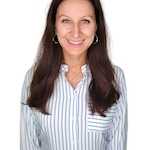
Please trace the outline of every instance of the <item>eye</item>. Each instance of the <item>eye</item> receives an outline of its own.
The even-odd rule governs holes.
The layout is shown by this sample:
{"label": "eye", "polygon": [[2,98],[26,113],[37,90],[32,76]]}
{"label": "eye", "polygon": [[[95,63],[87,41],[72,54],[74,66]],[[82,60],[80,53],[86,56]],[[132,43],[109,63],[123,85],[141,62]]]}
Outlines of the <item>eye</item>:
{"label": "eye", "polygon": [[62,22],[63,23],[67,23],[71,20],[66,19],[62,19],[61,23]]}
{"label": "eye", "polygon": [[81,21],[84,21],[82,22],[89,24],[91,22],[89,20],[85,19]]}

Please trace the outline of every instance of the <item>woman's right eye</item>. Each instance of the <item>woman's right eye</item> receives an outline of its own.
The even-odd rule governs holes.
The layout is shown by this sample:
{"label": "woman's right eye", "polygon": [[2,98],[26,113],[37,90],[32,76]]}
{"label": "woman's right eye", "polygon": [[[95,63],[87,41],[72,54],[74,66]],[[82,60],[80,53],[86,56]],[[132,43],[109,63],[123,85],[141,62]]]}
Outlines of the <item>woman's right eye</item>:
{"label": "woman's right eye", "polygon": [[64,19],[60,22],[65,23],[67,23],[71,20],[65,19]]}

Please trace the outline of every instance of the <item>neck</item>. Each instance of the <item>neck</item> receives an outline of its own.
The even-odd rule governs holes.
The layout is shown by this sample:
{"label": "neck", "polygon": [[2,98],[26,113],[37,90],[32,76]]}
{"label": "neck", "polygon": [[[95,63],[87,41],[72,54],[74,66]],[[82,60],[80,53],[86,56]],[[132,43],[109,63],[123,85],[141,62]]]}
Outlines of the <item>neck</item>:
{"label": "neck", "polygon": [[64,55],[64,59],[63,63],[68,65],[69,69],[69,73],[70,71],[73,72],[77,72],[81,71],[81,66],[82,66],[87,63],[86,58],[86,56],[85,55],[79,56],[68,56]]}
{"label": "neck", "polygon": [[81,71],[81,67],[86,63],[81,63],[77,62],[79,63],[71,63],[73,64],[64,63],[68,65],[68,73],[80,73]]}

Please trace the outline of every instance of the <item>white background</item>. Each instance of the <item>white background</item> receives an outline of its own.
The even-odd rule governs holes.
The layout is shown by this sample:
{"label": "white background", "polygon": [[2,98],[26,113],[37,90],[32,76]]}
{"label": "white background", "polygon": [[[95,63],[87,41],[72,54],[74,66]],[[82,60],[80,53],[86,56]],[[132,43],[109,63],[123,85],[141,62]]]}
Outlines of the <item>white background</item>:
{"label": "white background", "polygon": [[[115,64],[121,67],[124,71],[126,79],[128,92],[128,109],[129,117],[128,146],[128,150],[145,150],[150,149],[149,134],[150,136],[150,95],[149,97],[150,89],[150,71],[149,67],[150,63],[150,43],[150,17],[149,0],[102,0],[107,23],[109,28],[111,53],[112,59]],[[19,150],[19,134],[20,100],[21,89],[25,74],[27,70],[32,64],[35,58],[39,42],[44,29],[46,14],[50,1],[51,0],[15,0],[11,1],[6,0],[0,2],[0,149],[9,150]]]}

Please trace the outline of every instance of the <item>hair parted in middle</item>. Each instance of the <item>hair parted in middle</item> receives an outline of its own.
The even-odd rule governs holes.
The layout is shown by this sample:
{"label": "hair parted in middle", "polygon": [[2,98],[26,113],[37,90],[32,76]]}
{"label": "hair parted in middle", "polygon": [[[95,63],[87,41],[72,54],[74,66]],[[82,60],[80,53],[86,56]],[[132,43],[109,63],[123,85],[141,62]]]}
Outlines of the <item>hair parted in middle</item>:
{"label": "hair parted in middle", "polygon": [[[89,66],[92,75],[92,79],[88,88],[89,92],[90,101],[89,102],[89,106],[92,113],[97,112],[101,115],[105,117],[105,112],[118,100],[120,95],[118,89],[117,91],[117,86],[115,76],[115,71],[113,66],[108,55],[107,36],[106,25],[104,16],[101,4],[99,0],[89,0],[94,8],[95,12],[97,28],[96,33],[98,40],[95,44],[91,44],[87,51],[87,62]],[[60,4],[63,0],[52,0],[50,7],[48,11],[46,22],[46,26],[39,46],[39,52],[35,64],[35,69],[30,86],[30,96],[28,97],[27,104],[31,107],[33,107],[45,114],[49,114],[46,109],[46,105],[53,92],[55,82],[59,74],[59,70],[62,63],[64,61],[62,48],[59,43],[57,44],[54,43],[53,39],[55,35],[55,25],[57,9]]]}

